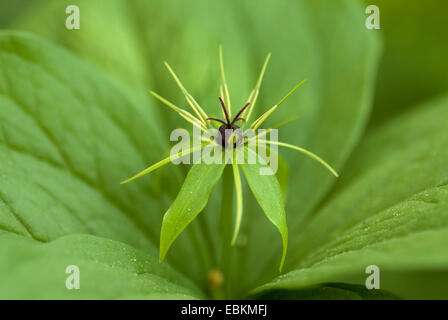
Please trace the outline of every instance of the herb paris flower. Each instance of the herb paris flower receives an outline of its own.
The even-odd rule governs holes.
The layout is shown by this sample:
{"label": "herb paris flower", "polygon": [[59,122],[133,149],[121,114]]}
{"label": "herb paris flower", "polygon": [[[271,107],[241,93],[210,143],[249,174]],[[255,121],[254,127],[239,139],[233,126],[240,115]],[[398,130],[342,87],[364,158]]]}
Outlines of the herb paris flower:
{"label": "herb paris flower", "polygon": [[[215,121],[221,124],[218,131],[218,144],[223,148],[228,148],[228,143],[231,139],[236,138],[235,143],[230,144],[231,150],[238,145],[244,146],[247,153],[254,153],[258,157],[257,150],[246,147],[250,142],[255,141],[266,144],[290,148],[303,153],[317,161],[338,178],[338,174],[332,167],[319,157],[308,150],[286,143],[269,140],[264,137],[273,129],[279,127],[294,119],[289,119],[250,138],[246,139],[241,135],[241,128],[234,124],[239,121],[243,122],[242,128],[249,121],[256,103],[264,74],[270,58],[270,53],[266,58],[257,82],[250,94],[247,103],[235,116],[231,122],[231,101],[225,75],[223,62],[222,47],[219,47],[219,61],[221,74],[220,97],[219,99],[225,120],[209,117],[183,85],[167,62],[165,64],[168,70],[183,93],[189,106],[195,115],[179,107],[154,92],[150,91],[153,96],[175,111],[184,119],[198,129],[204,132],[211,128],[211,121]],[[173,242],[204,208],[211,192],[223,173],[226,163],[220,165],[212,164],[193,164],[177,197],[164,216],[162,224],[159,260],[163,260]],[[231,246],[235,244],[240,229],[243,213],[243,196],[240,169],[244,172],[248,184],[258,202],[268,218],[277,228],[281,234],[283,245],[283,251],[279,269],[281,270],[286,256],[288,236],[283,200],[276,176],[259,175],[258,169],[260,165],[243,164],[231,163],[234,183],[236,194],[236,219],[233,234],[230,240]],[[273,112],[294,92],[308,80],[306,79],[299,83],[277,103],[253,122],[248,130],[256,131]],[[173,160],[172,156],[160,161],[121,183],[128,183],[167,164]],[[193,147],[177,156],[179,158],[202,149],[211,144],[217,145],[216,141],[201,137],[202,142],[199,148]],[[226,206],[232,211],[233,203]],[[224,191],[233,193],[233,189]],[[228,215],[233,216],[231,211]]]}

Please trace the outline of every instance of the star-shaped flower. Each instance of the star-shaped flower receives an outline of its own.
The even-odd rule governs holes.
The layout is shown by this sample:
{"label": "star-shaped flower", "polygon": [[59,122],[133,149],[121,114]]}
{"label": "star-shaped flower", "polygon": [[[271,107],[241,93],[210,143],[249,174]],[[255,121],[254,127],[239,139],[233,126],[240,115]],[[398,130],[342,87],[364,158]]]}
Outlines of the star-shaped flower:
{"label": "star-shaped flower", "polygon": [[[235,244],[241,224],[243,212],[243,197],[240,168],[244,171],[246,179],[255,197],[268,218],[278,229],[282,237],[283,245],[283,251],[279,269],[281,270],[285,259],[287,247],[287,227],[283,201],[278,181],[274,175],[261,175],[258,169],[267,169],[263,159],[263,155],[259,154],[260,147],[265,145],[286,147],[301,152],[317,161],[338,178],[336,171],[322,159],[310,151],[300,147],[270,139],[265,139],[267,134],[296,118],[291,117],[273,127],[251,136],[246,132],[256,132],[269,116],[292,94],[308,80],[303,80],[298,84],[272,107],[251,123],[248,129],[244,130],[244,125],[249,122],[257,100],[264,75],[271,55],[267,55],[257,82],[250,94],[247,102],[232,119],[231,101],[224,71],[222,48],[220,45],[219,52],[219,60],[221,75],[220,96],[219,99],[224,119],[209,117],[193,97],[185,88],[169,64],[165,62],[166,67],[183,93],[187,102],[194,114],[176,106],[171,102],[154,92],[150,91],[153,96],[175,111],[183,118],[199,130],[206,133],[213,128],[217,133],[213,139],[201,136],[201,143],[198,147],[192,146],[185,152],[168,157],[154,164],[132,177],[122,182],[122,184],[130,182],[163,166],[175,160],[204,149],[209,146],[230,152],[233,156],[238,148],[244,150],[246,157],[250,154],[255,155],[257,160],[261,160],[262,164],[240,163],[235,161],[211,164],[194,164],[186,178],[184,184],[172,205],[165,214],[162,225],[160,245],[160,261],[162,261],[173,242],[186,227],[202,210],[206,204],[210,193],[224,172],[223,213],[233,218],[233,184],[236,191],[236,218],[233,234],[230,240],[231,245]],[[211,123],[217,121],[220,125],[217,131]],[[232,171],[224,170],[227,165],[232,165]],[[244,124],[240,127],[236,124],[239,120]],[[232,178],[233,171],[233,183],[227,181]]]}

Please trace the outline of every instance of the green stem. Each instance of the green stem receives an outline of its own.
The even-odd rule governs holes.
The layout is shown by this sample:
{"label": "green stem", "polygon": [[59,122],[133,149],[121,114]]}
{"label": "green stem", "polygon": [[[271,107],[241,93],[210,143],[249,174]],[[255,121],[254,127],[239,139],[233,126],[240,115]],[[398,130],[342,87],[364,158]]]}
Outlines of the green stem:
{"label": "green stem", "polygon": [[226,165],[223,175],[221,211],[220,222],[221,246],[221,255],[220,268],[224,276],[223,289],[225,296],[228,297],[230,293],[231,276],[231,272],[233,261],[233,251],[231,246],[233,223],[234,218],[233,211],[234,184],[233,177],[233,173],[231,165]]}

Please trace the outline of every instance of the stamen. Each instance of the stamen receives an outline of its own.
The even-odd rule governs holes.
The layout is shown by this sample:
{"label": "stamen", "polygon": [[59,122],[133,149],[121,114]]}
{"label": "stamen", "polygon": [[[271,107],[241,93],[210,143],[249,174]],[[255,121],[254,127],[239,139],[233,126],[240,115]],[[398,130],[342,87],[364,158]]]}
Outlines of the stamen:
{"label": "stamen", "polygon": [[223,124],[223,125],[227,125],[228,124],[223,121],[219,119],[215,118],[207,118],[206,120],[210,121],[210,120],[219,122]]}
{"label": "stamen", "polygon": [[239,118],[239,117],[245,110],[250,104],[250,102],[248,102],[237,114],[234,118],[234,120],[232,121],[230,125],[233,125],[236,121],[241,120],[246,121],[242,118]]}
{"label": "stamen", "polygon": [[234,120],[233,119],[232,126],[235,122],[240,121],[246,122],[247,121],[243,118],[238,118]]}

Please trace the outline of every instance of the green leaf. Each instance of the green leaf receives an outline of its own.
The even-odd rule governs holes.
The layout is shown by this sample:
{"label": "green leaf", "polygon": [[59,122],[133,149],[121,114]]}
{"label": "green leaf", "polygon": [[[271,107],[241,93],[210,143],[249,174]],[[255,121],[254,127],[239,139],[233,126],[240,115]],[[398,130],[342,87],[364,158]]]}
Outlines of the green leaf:
{"label": "green leaf", "polygon": [[[448,114],[448,95],[425,104],[402,116],[379,127],[368,135],[348,164],[347,170],[355,170],[356,175],[343,180],[330,199],[304,227],[304,232],[293,239],[301,250],[295,257],[293,270],[257,290],[276,289],[295,289],[324,282],[342,282],[363,283],[367,276],[364,271],[368,265],[377,265],[381,272],[381,288],[391,291],[403,298],[446,297],[446,292],[434,289],[447,287],[448,279],[444,274],[448,268],[448,253],[446,249],[448,238],[448,175],[446,171],[448,164],[448,137],[445,131]],[[419,285],[426,280],[426,286]]]}
{"label": "green leaf", "polygon": [[290,172],[288,164],[282,159],[284,158],[280,156],[282,155],[278,155],[278,169],[276,175],[277,178],[283,195],[283,200],[285,204],[287,201],[288,188],[289,180],[289,176]]}
{"label": "green leaf", "polygon": [[[158,127],[146,113],[144,107],[133,104],[121,90],[64,50],[27,35],[1,32],[0,37],[0,109],[1,129],[0,133],[1,165],[0,197],[5,204],[2,208],[4,223],[10,229],[43,241],[49,241],[70,233],[88,233],[109,237],[146,249],[157,238],[149,226],[162,220],[159,214],[144,214],[148,210],[158,212],[161,204],[151,186],[150,179],[127,188],[119,185],[119,181],[158,157],[153,153],[161,153],[169,147],[155,138]],[[148,136],[142,137],[138,133],[144,129]]]}
{"label": "green leaf", "polygon": [[[163,141],[168,134],[160,107],[148,94],[147,89],[154,89],[154,84],[152,80],[150,62],[146,55],[138,25],[135,23],[133,6],[129,1],[123,0],[105,1],[73,0],[75,1],[65,0],[58,1],[38,0],[26,5],[28,10],[24,10],[10,23],[9,28],[21,30],[32,33],[56,42],[87,62],[94,65],[108,75],[111,82],[119,82],[122,87],[122,91],[127,91],[127,98],[137,105],[141,106],[149,120],[157,124],[157,129],[153,134],[157,134],[157,141]],[[80,9],[80,15],[81,25],[79,30],[66,30],[65,25],[68,14],[64,13],[69,5],[77,5]],[[177,177],[175,181],[179,184],[181,180]],[[142,136],[144,131],[137,133]],[[176,189],[172,187],[171,192]]]}
{"label": "green leaf", "polygon": [[183,185],[176,198],[164,216],[162,224],[160,244],[160,261],[163,260],[169,249],[174,241],[180,234],[204,208],[207,202],[211,192],[221,177],[225,164],[206,164],[202,163],[193,165],[188,174]]}
{"label": "green leaf", "polygon": [[[270,155],[272,151],[275,152],[275,156],[278,160],[278,168],[275,174],[280,185],[281,191],[283,195],[283,200],[286,204],[287,197],[287,193],[289,178],[289,168],[288,164],[284,161],[282,156],[277,152],[271,149],[268,144],[258,144],[257,147],[258,154],[267,162],[270,159],[262,156],[266,155]],[[259,151],[264,150],[261,152]]]}
{"label": "green leaf", "polygon": [[262,175],[261,172],[271,168],[267,165],[259,162],[263,160],[252,150],[248,148],[245,149],[248,156],[255,155],[257,159],[257,163],[253,164],[247,163],[241,165],[248,184],[258,203],[271,223],[275,225],[279,232],[282,238],[283,250],[279,270],[281,271],[286,257],[288,238],[288,230],[286,222],[286,217],[281,189],[277,179],[275,175]]}
{"label": "green leaf", "polygon": [[[119,86],[110,82],[99,72],[88,66],[64,50],[32,36],[16,33],[0,32],[0,229],[12,234],[18,234],[38,242],[51,242],[70,234],[88,234],[120,241],[144,252],[149,258],[157,256],[158,231],[167,199],[159,194],[153,184],[153,177],[149,176],[130,185],[121,186],[119,182],[139,169],[155,162],[161,154],[168,150],[168,145],[158,138],[159,128],[144,105],[135,104]],[[180,261],[198,250],[188,242],[182,248],[184,253],[176,256]],[[176,175],[170,174],[170,180],[175,181]],[[19,277],[10,281],[20,281]]]}
{"label": "green leaf", "polygon": [[[153,299],[194,299],[203,298],[201,291],[190,281],[167,265],[158,263],[157,259],[150,257],[146,254],[127,245],[107,239],[86,235],[74,235],[62,237],[49,243],[41,243],[5,232],[0,230],[0,238],[2,245],[0,249],[0,280],[2,284],[0,295],[2,299]],[[79,268],[79,290],[67,290],[66,285],[67,278],[74,272],[66,273],[67,266],[75,266]]]}

